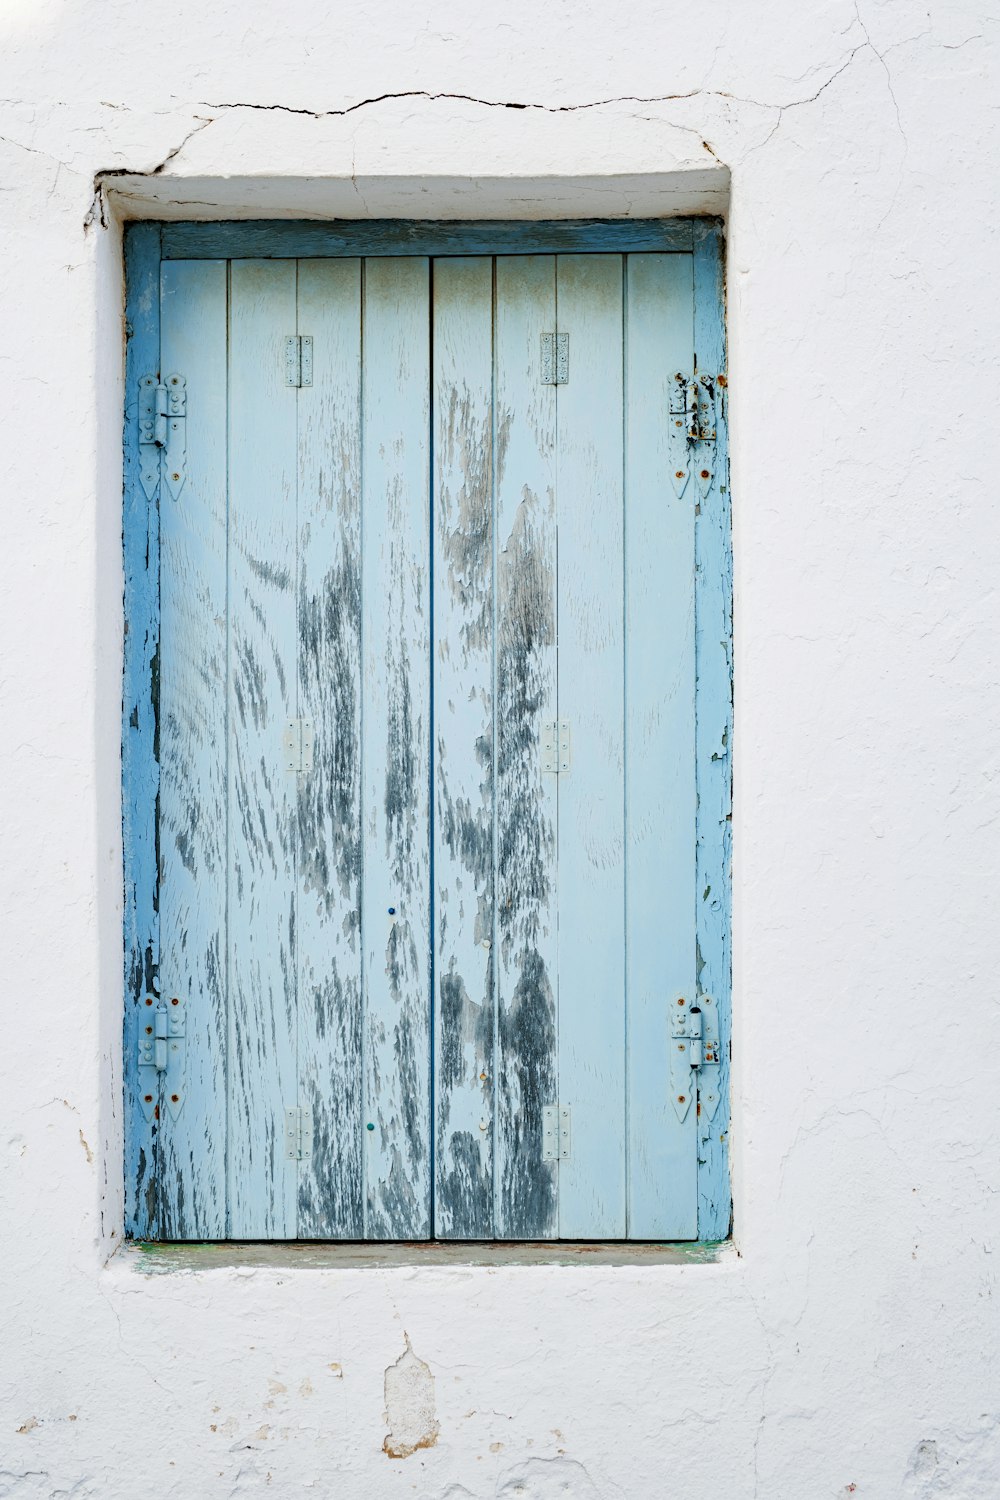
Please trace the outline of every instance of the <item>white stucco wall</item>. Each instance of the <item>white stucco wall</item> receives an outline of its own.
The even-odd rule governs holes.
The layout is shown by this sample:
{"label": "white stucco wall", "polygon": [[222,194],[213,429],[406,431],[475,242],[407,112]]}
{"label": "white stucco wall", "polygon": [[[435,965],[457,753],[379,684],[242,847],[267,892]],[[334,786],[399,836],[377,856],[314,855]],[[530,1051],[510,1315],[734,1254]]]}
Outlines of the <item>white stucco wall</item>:
{"label": "white stucco wall", "polygon": [[[0,22],[0,475],[0,881],[3,1308],[0,1336],[0,1497],[248,1496],[510,1500],[839,1500],[996,1500],[1000,1487],[997,909],[1000,724],[997,690],[997,9],[979,0],[674,5],[506,1],[494,16],[465,0],[270,3],[227,0],[6,0]],[[643,214],[725,206],[730,170],[729,319],[736,593],[734,1249],[713,1265],[267,1266],[144,1274],[116,1245],[120,1230],[120,271],[118,213],[158,194],[164,213]],[[94,204],[94,173],[112,170],[122,198]]]}

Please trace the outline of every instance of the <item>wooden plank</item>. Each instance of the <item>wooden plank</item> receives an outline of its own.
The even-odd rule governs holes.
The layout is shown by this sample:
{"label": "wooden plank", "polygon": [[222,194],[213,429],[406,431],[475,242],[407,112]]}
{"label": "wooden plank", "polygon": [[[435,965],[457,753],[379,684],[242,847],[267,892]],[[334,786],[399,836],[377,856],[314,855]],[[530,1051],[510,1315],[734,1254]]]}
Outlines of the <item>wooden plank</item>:
{"label": "wooden plank", "polygon": [[665,418],[675,374],[693,370],[693,288],[690,256],[630,255],[626,276],[625,519],[626,634],[626,963],[628,1123],[628,1233],[630,1238],[685,1240],[697,1235],[697,1170],[696,1111],[690,1104],[682,1121],[673,1105],[668,1073],[672,1008],[679,995],[691,1001],[696,993],[695,904],[696,787],[695,783],[694,517],[697,494],[693,480],[679,499],[670,482]]}
{"label": "wooden plank", "polygon": [[425,259],[383,259],[366,261],[364,287],[362,586],[363,632],[363,959],[365,975],[364,1065],[365,1236],[371,1239],[422,1239],[430,1233],[431,1136],[430,1123],[430,893],[429,264]]}
{"label": "wooden plank", "polygon": [[227,465],[226,442],[227,368],[227,269],[224,261],[164,263],[161,276],[161,366],[166,384],[176,372],[186,380],[187,477],[176,499],[166,490],[161,498],[160,849],[161,982],[168,1005],[179,1002],[185,1017],[184,1063],[179,1081],[181,1102],[177,1115],[162,1104],[157,1188],[161,1200],[160,1235],[169,1239],[223,1238],[226,1231],[226,1109],[227,973],[225,924],[227,867]]}
{"label": "wooden plank", "polygon": [[497,1032],[495,1154],[496,1234],[499,1239],[543,1239],[558,1235],[557,1164],[542,1160],[542,1108],[557,1101],[556,778],[541,773],[540,725],[556,717],[556,644],[555,387],[541,385],[540,337],[555,328],[555,264],[551,256],[497,259],[495,321],[496,649],[495,713],[497,930],[496,935]]}
{"label": "wooden plank", "polygon": [[211,258],[222,257],[297,258],[327,256],[433,256],[491,254],[552,254],[570,251],[691,251],[694,221],[690,219],[509,221],[361,220],[332,221],[280,220],[181,221],[162,225],[164,258]]}
{"label": "wooden plank", "polygon": [[299,1169],[298,1234],[301,1238],[359,1239],[363,1234],[361,1054],[361,307],[361,262],[353,260],[302,261],[298,269],[298,330],[314,339],[313,385],[298,392],[299,650],[299,713],[311,722],[314,734],[314,769],[299,779],[298,836],[299,1103],[311,1112],[314,1151]]}
{"label": "wooden plank", "polygon": [[228,896],[230,972],[229,1108],[229,1189],[231,1237],[281,1239],[295,1234],[296,1163],[284,1157],[284,1110],[296,1104],[296,979],[294,955],[294,869],[296,774],[284,769],[283,733],[296,708],[296,392],[284,385],[284,340],[296,327],[294,264],[240,261],[231,270],[229,465],[230,473],[230,705],[229,772],[230,872]]}
{"label": "wooden plank", "polygon": [[494,1017],[492,949],[494,937],[493,764],[493,661],[492,260],[479,257],[436,262],[433,275],[433,342],[434,478],[433,482],[435,901],[435,1234],[440,1238],[483,1239],[493,1234],[493,1111]]}
{"label": "wooden plank", "polygon": [[559,779],[559,1104],[572,1110],[572,1154],[559,1165],[559,1233],[562,1238],[612,1238],[624,1236],[626,1225],[625,1127],[623,617],[622,257],[569,255],[557,262],[558,329],[569,336],[569,381],[557,388],[559,559],[558,604],[559,662],[559,718],[570,721],[573,768]]}
{"label": "wooden plank", "polygon": [[[721,1104],[712,1120],[703,1109],[699,1117],[699,1240],[719,1240],[730,1234],[731,1196],[728,1161],[731,956],[732,654],[732,555],[725,386],[716,385],[717,435],[715,477],[707,496],[701,499],[696,520],[697,736],[698,839],[697,844],[697,934],[700,993],[719,1010]],[[724,250],[721,228],[708,226],[696,238],[694,255],[695,349],[699,374],[725,377]]]}
{"label": "wooden plank", "polygon": [[159,780],[157,732],[159,658],[159,513],[157,501],[148,501],[139,479],[138,394],[141,377],[159,370],[160,318],[160,226],[155,224],[129,225],[125,231],[126,325],[123,528],[125,621],[122,725],[124,933],[125,1229],[131,1238],[155,1237],[159,1232],[155,1182],[156,1121],[147,1118],[139,1095],[138,1040],[145,1021],[146,1001],[158,993],[159,949],[158,883],[156,815]]}

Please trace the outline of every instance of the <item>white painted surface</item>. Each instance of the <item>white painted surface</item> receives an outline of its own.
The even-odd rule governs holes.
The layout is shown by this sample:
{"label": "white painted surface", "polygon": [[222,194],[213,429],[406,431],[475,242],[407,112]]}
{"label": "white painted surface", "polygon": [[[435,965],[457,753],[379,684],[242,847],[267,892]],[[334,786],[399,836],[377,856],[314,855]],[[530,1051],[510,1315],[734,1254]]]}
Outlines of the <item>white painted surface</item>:
{"label": "white painted surface", "polygon": [[[995,9],[986,4],[721,4],[714,8],[506,3],[495,18],[453,0],[340,8],[199,0],[154,15],[136,0],[93,6],[11,0],[0,23],[3,543],[0,553],[0,912],[5,1014],[2,1072],[4,1279],[0,1496],[380,1496],[779,1500],[995,1500],[999,1482],[996,964],[1000,714],[997,703],[996,206]],[[164,169],[151,186],[174,213],[259,212],[594,214],[719,206],[728,180],[732,173],[729,269],[737,631],[734,1140],[737,1257],[704,1265],[252,1268],[143,1276],[113,1247],[121,1217],[118,737],[120,650],[120,287],[118,230],[90,211],[95,172]],[[434,1445],[391,1459],[382,1444],[411,1415],[384,1412],[406,1337],[433,1380]]]}

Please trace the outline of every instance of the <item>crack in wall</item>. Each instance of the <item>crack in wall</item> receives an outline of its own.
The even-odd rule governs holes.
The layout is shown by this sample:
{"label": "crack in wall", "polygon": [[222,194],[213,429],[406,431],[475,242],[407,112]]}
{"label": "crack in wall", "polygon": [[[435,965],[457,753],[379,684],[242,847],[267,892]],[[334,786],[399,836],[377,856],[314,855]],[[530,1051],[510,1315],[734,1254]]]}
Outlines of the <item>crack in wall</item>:
{"label": "crack in wall", "polygon": [[[201,101],[199,107],[214,111],[210,116],[194,116],[198,122],[166,156],[152,168],[136,171],[124,167],[97,171],[94,180],[95,199],[84,226],[89,227],[98,217],[103,227],[106,222],[103,203],[97,204],[104,182],[116,176],[159,176],[179,156],[191,139],[216,121],[222,113],[233,111],[275,112],[317,120],[345,117],[389,102],[421,99],[431,103],[445,101],[469,103],[484,108],[519,112],[532,111],[550,114],[569,114],[628,104],[645,106],[683,102],[701,97],[721,99],[729,102],[778,112],[774,127],[763,144],[767,144],[786,111],[815,101],[853,61],[858,52],[873,45],[867,40],[852,49],[847,57],[812,94],[783,103],[760,100],[726,91],[698,88],[678,93],[646,96],[636,95],[609,96],[573,104],[554,105],[539,101],[490,99],[459,92],[414,89],[369,96],[339,108],[320,110],[286,104],[243,101]],[[673,128],[697,135],[702,146],[720,165],[727,165],[701,133],[693,127],[675,124]],[[360,199],[364,203],[356,178],[355,164],[352,158],[351,178]]]}

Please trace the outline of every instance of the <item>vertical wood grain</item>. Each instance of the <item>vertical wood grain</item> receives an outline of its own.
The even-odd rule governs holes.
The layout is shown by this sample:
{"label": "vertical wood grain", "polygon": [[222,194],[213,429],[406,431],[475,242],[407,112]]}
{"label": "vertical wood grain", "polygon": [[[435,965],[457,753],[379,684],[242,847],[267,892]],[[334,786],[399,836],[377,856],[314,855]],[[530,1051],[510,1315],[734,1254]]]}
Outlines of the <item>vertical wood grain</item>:
{"label": "vertical wood grain", "polygon": [[497,1236],[508,1239],[549,1238],[558,1235],[556,1163],[542,1161],[542,1108],[557,1102],[556,781],[541,770],[540,731],[543,721],[556,718],[555,387],[541,385],[540,337],[555,330],[555,263],[553,257],[497,257],[495,329],[496,611],[495,759],[496,797],[497,1000],[495,1166]]}
{"label": "vertical wood grain", "polygon": [[365,973],[364,1070],[365,1236],[372,1239],[424,1238],[430,1233],[431,1137],[430,1112],[430,779],[429,264],[426,259],[383,258],[365,263],[363,331],[363,708],[363,949]]}
{"label": "vertical wood grain", "polygon": [[136,1238],[159,1236],[155,1164],[157,1123],[146,1117],[139,1094],[138,1042],[140,1026],[145,1025],[146,998],[158,994],[159,942],[157,831],[159,776],[157,730],[159,658],[159,511],[157,499],[148,500],[139,479],[138,396],[140,379],[159,370],[160,320],[160,225],[132,224],[125,230],[126,328],[123,525],[125,634],[124,645],[122,756],[123,791],[124,939],[125,1231]]}
{"label": "vertical wood grain", "polygon": [[433,276],[433,388],[434,422],[433,540],[434,607],[435,985],[436,1149],[435,1233],[442,1238],[484,1239],[493,1233],[493,1061],[494,1020],[492,948],[494,933],[493,734],[492,259],[483,257],[435,261]]}
{"label": "vertical wood grain", "polygon": [[230,507],[229,577],[230,631],[229,797],[230,859],[228,902],[230,971],[229,1106],[229,1176],[230,1234],[237,1238],[281,1238],[295,1235],[296,1162],[284,1158],[284,1111],[297,1103],[294,843],[297,775],[284,769],[282,732],[296,710],[296,392],[284,385],[284,339],[296,328],[295,263],[235,261],[231,268],[229,445]]}
{"label": "vertical wood grain", "polygon": [[626,958],[629,1182],[628,1235],[637,1239],[693,1239],[697,1230],[696,1109],[690,1106],[682,1122],[673,1107],[668,1069],[672,1009],[679,995],[693,1002],[696,981],[695,910],[695,836],[694,484],[679,499],[671,486],[665,417],[675,373],[691,371],[693,355],[692,257],[644,254],[627,257],[625,572],[626,584]]}
{"label": "vertical wood grain", "polygon": [[569,255],[557,260],[558,329],[569,336],[569,382],[557,388],[559,717],[571,721],[572,771],[559,777],[559,1104],[572,1110],[572,1155],[559,1165],[559,1233],[564,1238],[623,1237],[626,1217],[625,1124],[623,605],[622,257]]}
{"label": "vertical wood grain", "polygon": [[301,1238],[361,1238],[363,1230],[361,1114],[361,493],[361,263],[358,259],[301,261],[298,270],[298,332],[314,339],[313,385],[298,390],[299,644],[299,713],[313,723],[314,770],[298,778],[298,1011],[299,1103],[311,1112],[313,1152],[299,1167],[298,1233]]}
{"label": "vertical wood grain", "polygon": [[227,856],[226,778],[227,708],[227,457],[226,453],[227,271],[225,262],[163,262],[161,277],[161,364],[165,383],[176,372],[187,381],[187,478],[177,498],[161,489],[160,855],[161,984],[168,1006],[178,999],[185,1016],[184,1065],[178,1082],[182,1101],[177,1117],[161,1102],[158,1190],[161,1202],[161,1234],[170,1239],[222,1238],[226,1223],[226,1085],[227,1005],[225,916]]}
{"label": "vertical wood grain", "polygon": [[718,225],[699,226],[694,249],[694,340],[698,374],[712,377],[716,396],[717,445],[714,482],[698,508],[696,530],[697,770],[698,818],[696,913],[699,993],[719,1009],[721,1103],[712,1121],[703,1110],[699,1116],[699,1240],[718,1240],[729,1234],[732,1201],[729,1174],[728,1139],[730,1113],[729,1052],[731,1029],[731,933],[732,677],[732,558],[726,410],[727,398],[726,372],[723,241]]}

